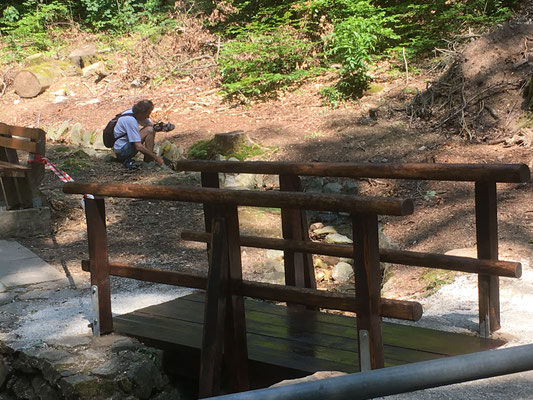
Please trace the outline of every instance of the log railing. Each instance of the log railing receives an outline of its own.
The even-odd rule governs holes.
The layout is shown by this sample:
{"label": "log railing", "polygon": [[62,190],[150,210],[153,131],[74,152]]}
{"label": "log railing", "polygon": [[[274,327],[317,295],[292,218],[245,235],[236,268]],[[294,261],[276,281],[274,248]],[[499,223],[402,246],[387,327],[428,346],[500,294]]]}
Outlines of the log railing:
{"label": "log railing", "polygon": [[[422,310],[419,303],[381,298],[381,274],[379,266],[378,215],[410,215],[413,211],[412,200],[375,198],[335,194],[313,194],[298,192],[255,192],[208,188],[198,188],[169,186],[83,183],[70,182],[64,185],[64,192],[71,194],[91,193],[93,198],[85,198],[89,252],[89,260],[83,262],[83,269],[91,271],[91,281],[98,299],[98,318],[93,328],[99,334],[113,331],[111,308],[110,275],[119,276],[153,282],[206,289],[206,294],[200,375],[200,396],[207,397],[219,393],[222,354],[226,365],[233,373],[232,389],[236,391],[248,390],[246,331],[243,296],[247,296],[323,308],[356,311],[359,342],[359,361],[361,370],[380,368],[384,366],[384,355],[381,322],[383,316],[417,321],[421,316]],[[352,218],[354,242],[347,253],[354,261],[356,296],[319,291],[312,287],[285,286],[243,281],[240,248],[244,238],[239,234],[238,206],[275,207],[290,211],[303,230],[304,226],[300,217],[302,210],[320,210],[349,212]],[[207,211],[211,225],[205,241],[209,242],[209,277],[109,263],[104,200],[106,196],[202,203]],[[288,246],[286,251],[303,253],[306,258],[310,253]],[[313,244],[303,241],[304,246]]]}
{"label": "log railing", "polygon": [[[404,252],[380,249],[380,261],[416,266],[447,269],[474,273],[478,274],[479,319],[479,335],[486,337],[500,328],[499,276],[521,277],[521,267],[520,263],[506,263],[498,260],[497,199],[496,183],[522,183],[530,181],[530,171],[526,164],[424,164],[416,163],[380,164],[358,163],[315,163],[212,161],[200,161],[184,160],[176,163],[176,169],[184,171],[196,171],[202,173],[202,186],[211,187],[219,187],[218,173],[247,173],[280,175],[280,191],[301,191],[300,176],[426,180],[475,182],[475,207],[477,250],[477,259],[447,256],[427,253]],[[262,245],[255,239],[249,237],[255,247],[276,248],[284,250],[285,256],[286,285],[316,288],[309,248],[305,242],[309,242],[306,220],[300,210],[282,209],[282,222],[284,243],[271,241]],[[319,254],[340,255],[344,250],[337,249],[332,252]],[[205,237],[196,237],[192,240],[206,241]],[[210,212],[206,208],[206,216]],[[209,232],[209,224],[205,228]]]}

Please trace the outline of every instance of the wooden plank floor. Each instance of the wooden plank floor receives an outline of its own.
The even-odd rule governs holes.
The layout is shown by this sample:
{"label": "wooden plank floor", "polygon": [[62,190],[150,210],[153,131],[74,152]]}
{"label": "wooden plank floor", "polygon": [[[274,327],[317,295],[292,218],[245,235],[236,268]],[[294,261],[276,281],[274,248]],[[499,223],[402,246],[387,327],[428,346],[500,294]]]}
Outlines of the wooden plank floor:
{"label": "wooden plank floor", "polygon": [[[348,372],[358,372],[357,335],[355,318],[307,310],[294,312],[285,307],[255,300],[245,299],[249,359],[253,361],[299,371],[304,375],[322,370],[334,370]],[[202,337],[202,324],[204,308],[204,292],[198,292],[175,300],[141,309],[114,318],[115,332],[136,337],[150,345],[176,351],[200,348]],[[390,323],[384,323],[383,328],[385,359],[385,366],[391,366],[486,350],[501,346],[503,341]]]}

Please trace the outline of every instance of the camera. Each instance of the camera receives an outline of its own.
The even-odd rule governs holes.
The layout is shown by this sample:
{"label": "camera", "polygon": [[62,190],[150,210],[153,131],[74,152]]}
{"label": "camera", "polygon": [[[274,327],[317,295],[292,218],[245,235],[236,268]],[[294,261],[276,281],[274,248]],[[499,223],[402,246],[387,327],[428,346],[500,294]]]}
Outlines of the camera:
{"label": "camera", "polygon": [[166,123],[160,122],[153,125],[154,131],[159,132],[157,131],[162,131],[166,132],[171,131],[176,127],[172,124],[170,123]]}

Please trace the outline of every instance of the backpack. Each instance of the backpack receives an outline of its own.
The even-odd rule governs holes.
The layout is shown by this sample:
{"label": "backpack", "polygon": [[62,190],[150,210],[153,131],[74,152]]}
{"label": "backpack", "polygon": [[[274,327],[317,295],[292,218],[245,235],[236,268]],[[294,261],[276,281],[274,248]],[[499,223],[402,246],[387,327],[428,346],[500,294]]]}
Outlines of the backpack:
{"label": "backpack", "polygon": [[123,116],[134,116],[134,113],[125,113],[127,114],[118,113],[114,118],[109,121],[103,131],[103,141],[104,145],[108,148],[112,148],[116,140],[121,137],[126,136],[126,133],[118,137],[114,137],[114,130],[119,118]]}

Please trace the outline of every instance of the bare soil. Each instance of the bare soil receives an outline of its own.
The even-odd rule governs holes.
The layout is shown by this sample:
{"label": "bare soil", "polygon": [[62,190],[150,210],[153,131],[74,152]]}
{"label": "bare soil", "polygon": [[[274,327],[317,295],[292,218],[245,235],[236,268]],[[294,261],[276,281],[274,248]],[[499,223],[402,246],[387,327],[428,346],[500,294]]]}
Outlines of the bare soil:
{"label": "bare soil", "polygon": [[[60,78],[44,93],[32,99],[20,99],[9,85],[0,99],[1,121],[13,125],[57,127],[64,121],[80,122],[85,129],[102,129],[111,117],[141,99],[150,98],[158,109],[154,118],[175,123],[175,131],[158,133],[157,141],[168,139],[186,150],[196,141],[210,138],[216,133],[242,129],[253,141],[279,149],[267,155],[267,160],[345,162],[514,163],[533,164],[532,131],[524,122],[522,89],[533,65],[529,49],[533,26],[519,17],[515,25],[507,25],[490,35],[473,40],[456,51],[449,50],[439,63],[418,64],[418,73],[391,75],[385,62],[376,69],[374,82],[383,89],[334,109],[324,106],[317,89],[334,81],[328,76],[314,79],[274,100],[246,105],[225,102],[218,92],[217,82],[210,75],[190,76],[170,84],[133,87],[131,83],[142,76],[132,75],[131,59],[125,56],[109,76],[99,82],[79,77]],[[206,271],[205,246],[180,240],[181,230],[202,230],[203,214],[199,205],[111,198],[106,204],[111,260],[185,271]],[[402,249],[438,252],[476,246],[472,184],[462,183],[361,180],[356,182],[362,194],[413,198],[416,213],[404,218],[383,218],[384,232]],[[48,170],[42,188],[53,211],[53,232],[49,235],[20,241],[49,263],[74,275],[83,275],[79,260],[87,258],[86,226],[79,196],[63,195],[61,182]],[[533,250],[533,187],[531,183],[498,186],[500,252],[510,258],[530,258]],[[77,181],[199,185],[199,176],[146,166],[133,171],[126,171],[121,164],[90,155],[84,167],[66,170]],[[425,269],[392,266],[394,278],[386,288],[386,298],[417,298],[426,294],[431,285],[421,277]],[[279,234],[279,215],[269,210],[247,211],[241,215],[243,231]],[[79,157],[68,143],[51,143],[47,143],[47,157],[56,164]],[[264,250],[246,249],[243,257],[245,278],[260,279],[256,269],[264,259]],[[55,92],[65,87],[73,92],[65,101],[57,103]],[[321,285],[335,288],[335,283],[327,279]]]}

